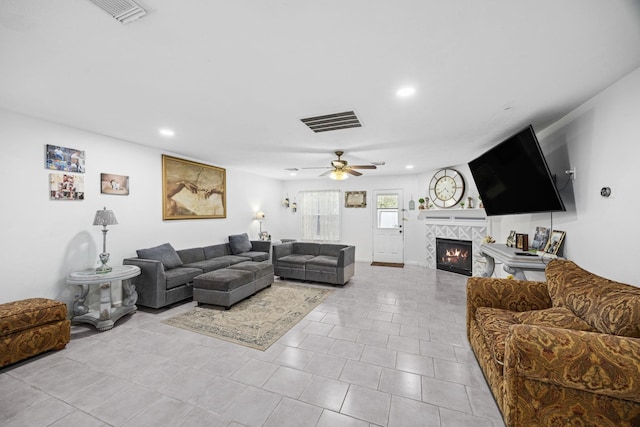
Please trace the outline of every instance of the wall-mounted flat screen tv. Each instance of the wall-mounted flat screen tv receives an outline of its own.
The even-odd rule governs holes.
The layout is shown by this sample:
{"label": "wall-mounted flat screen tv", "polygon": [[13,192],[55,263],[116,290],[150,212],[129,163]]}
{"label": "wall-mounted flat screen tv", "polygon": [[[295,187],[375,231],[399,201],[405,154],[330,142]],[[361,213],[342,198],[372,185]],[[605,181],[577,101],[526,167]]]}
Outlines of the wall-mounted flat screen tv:
{"label": "wall-mounted flat screen tv", "polygon": [[566,210],[533,129],[530,124],[528,127],[505,140],[470,162],[469,166],[487,215],[490,216],[560,211]]}

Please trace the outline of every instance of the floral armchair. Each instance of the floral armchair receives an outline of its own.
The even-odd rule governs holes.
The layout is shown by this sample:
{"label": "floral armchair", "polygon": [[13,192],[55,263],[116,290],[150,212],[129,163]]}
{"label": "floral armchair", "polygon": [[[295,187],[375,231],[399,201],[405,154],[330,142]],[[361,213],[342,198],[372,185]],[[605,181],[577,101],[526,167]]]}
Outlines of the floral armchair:
{"label": "floral armchair", "polygon": [[472,277],[467,282],[467,330],[469,341],[508,426],[640,426],[640,288],[611,281],[591,273],[566,260],[552,260],[546,268],[546,282]]}

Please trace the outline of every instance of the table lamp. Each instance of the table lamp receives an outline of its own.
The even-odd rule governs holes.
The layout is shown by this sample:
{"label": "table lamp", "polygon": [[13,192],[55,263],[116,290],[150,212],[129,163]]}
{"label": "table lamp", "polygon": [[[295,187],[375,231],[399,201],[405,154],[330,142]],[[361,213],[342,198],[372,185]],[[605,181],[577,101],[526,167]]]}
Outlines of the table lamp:
{"label": "table lamp", "polygon": [[95,215],[93,225],[103,226],[102,232],[103,234],[103,250],[99,257],[99,258],[102,263],[103,264],[96,269],[96,273],[100,274],[110,272],[112,269],[107,263],[109,259],[109,254],[106,250],[106,243],[107,225],[114,225],[118,223],[114,214],[112,210],[107,210],[105,206],[103,210],[98,210]]}

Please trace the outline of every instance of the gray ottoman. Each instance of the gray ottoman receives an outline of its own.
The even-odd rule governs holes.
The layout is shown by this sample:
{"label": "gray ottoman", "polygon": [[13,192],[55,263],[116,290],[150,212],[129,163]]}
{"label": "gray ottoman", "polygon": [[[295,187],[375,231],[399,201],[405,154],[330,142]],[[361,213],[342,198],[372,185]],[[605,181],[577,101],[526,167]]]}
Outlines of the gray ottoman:
{"label": "gray ottoman", "polygon": [[271,285],[274,280],[274,268],[271,263],[246,261],[225,268],[198,275],[193,280],[193,300],[200,304],[207,304],[223,306],[228,309],[234,304]]}
{"label": "gray ottoman", "polygon": [[201,304],[208,304],[224,306],[227,309],[237,302],[255,293],[254,276],[253,272],[234,269],[224,268],[199,275],[194,278],[193,283],[193,300]]}
{"label": "gray ottoman", "polygon": [[274,281],[274,268],[271,263],[248,261],[247,261],[229,266],[228,269],[233,269],[252,273],[254,277],[254,283],[255,293],[271,285]]}

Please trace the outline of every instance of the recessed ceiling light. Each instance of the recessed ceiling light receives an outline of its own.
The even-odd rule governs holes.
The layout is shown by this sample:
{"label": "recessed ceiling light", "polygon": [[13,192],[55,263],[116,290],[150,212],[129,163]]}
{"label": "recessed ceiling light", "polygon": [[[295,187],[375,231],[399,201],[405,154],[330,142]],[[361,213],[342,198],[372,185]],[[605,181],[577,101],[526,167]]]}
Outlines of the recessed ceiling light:
{"label": "recessed ceiling light", "polygon": [[414,95],[416,91],[414,87],[402,87],[404,88],[400,88],[396,93],[397,96],[400,97],[408,97]]}
{"label": "recessed ceiling light", "polygon": [[175,132],[171,129],[165,128],[163,128],[159,130],[159,132],[160,134],[165,137],[171,137],[175,136]]}
{"label": "recessed ceiling light", "polygon": [[406,165],[405,168],[408,169],[413,169],[414,167],[414,165]]}
{"label": "recessed ceiling light", "polygon": [[295,176],[298,174],[295,172],[290,172],[289,176],[290,175],[291,176]]}

